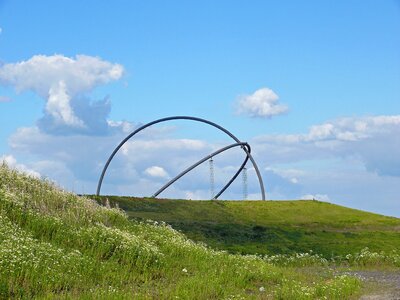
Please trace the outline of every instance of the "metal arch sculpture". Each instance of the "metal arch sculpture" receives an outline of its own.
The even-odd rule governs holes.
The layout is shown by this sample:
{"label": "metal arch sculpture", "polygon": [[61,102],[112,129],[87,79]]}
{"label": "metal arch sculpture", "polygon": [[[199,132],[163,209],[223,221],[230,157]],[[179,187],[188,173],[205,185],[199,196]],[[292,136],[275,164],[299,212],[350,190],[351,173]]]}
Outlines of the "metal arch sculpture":
{"label": "metal arch sculpture", "polygon": [[241,172],[249,159],[254,167],[259,182],[262,198],[262,200],[265,200],[265,191],[262,178],[260,172],[256,163],[250,152],[251,152],[250,146],[246,143],[242,142],[235,136],[225,128],[215,123],[208,120],[196,117],[186,116],[173,116],[155,120],[144,125],[138,128],[131,133],[124,139],[120,143],[113,151],[106,163],[99,178],[96,195],[100,195],[101,186],[107,169],[112,160],[121,147],[131,138],[138,133],[146,128],[159,123],[175,120],[186,120],[195,121],[207,124],[216,128],[223,132],[233,139],[236,143],[220,149],[188,168],[165,185],[152,196],[155,197],[170,185],[177,180],[209,158],[222,152],[234,147],[240,146],[246,154],[246,158],[239,169],[232,178],[214,198],[216,199],[225,191]]}

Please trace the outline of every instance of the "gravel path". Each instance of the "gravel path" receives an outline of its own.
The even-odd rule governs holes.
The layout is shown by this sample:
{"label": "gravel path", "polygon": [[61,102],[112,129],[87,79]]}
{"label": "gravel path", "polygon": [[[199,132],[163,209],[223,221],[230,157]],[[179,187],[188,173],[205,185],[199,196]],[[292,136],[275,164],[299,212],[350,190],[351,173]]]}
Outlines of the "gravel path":
{"label": "gravel path", "polygon": [[346,273],[350,275],[355,275],[359,277],[363,280],[373,282],[379,285],[379,291],[373,292],[371,294],[365,295],[360,298],[362,300],[400,300],[400,272],[370,271],[353,271]]}

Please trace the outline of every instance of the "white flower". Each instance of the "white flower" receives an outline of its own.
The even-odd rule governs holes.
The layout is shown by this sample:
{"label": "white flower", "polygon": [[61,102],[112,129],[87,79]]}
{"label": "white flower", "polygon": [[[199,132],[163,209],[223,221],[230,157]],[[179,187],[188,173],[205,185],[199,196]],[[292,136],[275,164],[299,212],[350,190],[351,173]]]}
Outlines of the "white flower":
{"label": "white flower", "polygon": [[265,290],[265,288],[263,286],[259,288],[260,293],[261,292],[264,292]]}
{"label": "white flower", "polygon": [[183,267],[182,272],[187,273],[188,272],[186,268],[184,268]]}

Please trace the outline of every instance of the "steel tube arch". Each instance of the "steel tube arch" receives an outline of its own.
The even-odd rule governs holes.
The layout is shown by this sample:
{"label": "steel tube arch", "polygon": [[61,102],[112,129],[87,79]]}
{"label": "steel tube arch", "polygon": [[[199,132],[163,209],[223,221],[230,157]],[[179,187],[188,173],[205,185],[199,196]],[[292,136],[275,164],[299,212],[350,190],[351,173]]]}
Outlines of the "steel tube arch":
{"label": "steel tube arch", "polygon": [[[242,143],[235,143],[224,147],[208,155],[197,162],[183,171],[172,179],[151,196],[156,197],[171,185],[186,174],[198,166],[212,157],[234,147],[241,146],[245,147],[249,145],[245,142],[240,142]],[[229,184],[234,181],[233,179]],[[215,196],[214,199],[216,199]]]}
{"label": "steel tube arch", "polygon": [[[188,120],[195,121],[207,124],[216,128],[223,132],[233,139],[237,143],[241,143],[241,141],[229,131],[223,127],[215,123],[208,120],[196,117],[188,116],[172,116],[155,120],[144,125],[138,128],[131,133],[119,143],[110,156],[106,162],[99,179],[97,188],[96,195],[100,195],[101,186],[107,169],[112,160],[121,147],[131,138],[138,133],[146,128],[158,123],[175,120]],[[265,200],[265,191],[262,178],[260,172],[256,163],[252,156],[245,147],[242,148],[249,158],[256,172],[258,179],[262,196],[262,200]]]}

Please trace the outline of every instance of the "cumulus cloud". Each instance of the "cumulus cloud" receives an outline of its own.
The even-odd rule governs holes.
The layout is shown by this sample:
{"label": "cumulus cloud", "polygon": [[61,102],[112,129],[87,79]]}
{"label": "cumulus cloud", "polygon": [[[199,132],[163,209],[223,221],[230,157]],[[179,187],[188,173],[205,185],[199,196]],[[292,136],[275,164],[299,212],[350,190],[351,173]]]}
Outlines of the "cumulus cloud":
{"label": "cumulus cloud", "polygon": [[39,127],[45,132],[58,134],[69,133],[104,134],[108,126],[106,118],[110,110],[110,103],[106,100],[92,103],[85,95],[96,87],[120,79],[124,72],[123,66],[105,61],[100,58],[83,55],[77,55],[74,59],[60,55],[47,56],[43,55],[37,55],[25,61],[5,64],[0,67],[0,84],[7,86],[13,86],[17,92],[32,91],[46,100],[45,115],[38,123]]}
{"label": "cumulus cloud", "polygon": [[85,128],[84,122],[75,115],[72,108],[70,104],[71,99],[67,92],[66,85],[64,81],[59,81],[57,85],[50,87],[49,94],[46,106],[46,110],[49,117],[53,119],[55,124],[64,124],[68,126]]}
{"label": "cumulus cloud", "polygon": [[2,155],[0,158],[0,162],[4,163],[10,167],[18,170],[33,177],[39,178],[40,177],[40,173],[30,168],[23,164],[17,162],[17,159],[12,155]]}
{"label": "cumulus cloud", "polygon": [[280,104],[278,102],[279,97],[274,91],[268,88],[262,88],[249,95],[245,95],[239,97],[236,103],[236,109],[238,114],[246,115],[252,117],[266,118],[270,118],[273,116],[282,114],[288,112],[288,106]]}
{"label": "cumulus cloud", "polygon": [[0,80],[5,84],[11,85],[15,87],[17,91],[31,90],[37,93],[43,98],[47,98],[50,89],[58,86],[63,81],[67,87],[69,95],[73,97],[78,94],[92,90],[96,86],[101,85],[120,78],[123,73],[123,67],[118,64],[113,64],[97,57],[93,57],[85,55],[77,55],[76,58],[71,58],[60,55],[47,56],[43,55],[34,55],[31,59],[17,63],[4,64],[0,70]]}
{"label": "cumulus cloud", "polygon": [[312,126],[308,132],[303,134],[281,135],[268,135],[255,138],[254,142],[258,144],[257,151],[261,151],[269,154],[269,159],[277,163],[324,159],[336,157],[336,158],[355,157],[363,162],[366,168],[370,171],[379,173],[381,175],[400,176],[400,139],[396,137],[400,137],[400,115],[387,116],[377,116],[342,118],[321,124]]}
{"label": "cumulus cloud", "polygon": [[147,175],[152,176],[150,177],[168,178],[169,176],[167,172],[166,172],[164,168],[157,166],[152,166],[148,168],[143,172]]}

